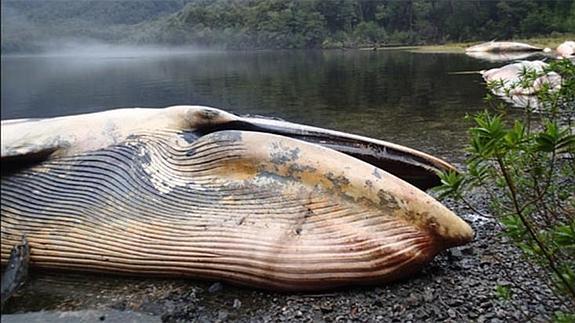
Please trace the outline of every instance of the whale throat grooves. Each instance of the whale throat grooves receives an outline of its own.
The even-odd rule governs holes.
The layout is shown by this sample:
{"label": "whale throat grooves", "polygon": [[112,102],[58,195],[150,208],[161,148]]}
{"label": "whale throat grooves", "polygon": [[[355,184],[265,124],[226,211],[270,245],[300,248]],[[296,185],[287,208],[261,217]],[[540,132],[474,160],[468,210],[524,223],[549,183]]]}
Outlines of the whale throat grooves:
{"label": "whale throat grooves", "polygon": [[[395,280],[414,272],[451,244],[423,225],[425,213],[409,207],[411,202],[388,193],[385,185],[402,182],[368,164],[332,150],[285,137],[245,131],[219,131],[191,141],[181,133],[169,131],[133,135],[123,143],[82,154],[51,160],[17,173],[2,177],[1,258],[5,265],[12,247],[26,235],[31,249],[31,265],[44,268],[145,275],[197,277],[278,290],[318,290],[353,284],[367,284]],[[423,194],[406,183],[400,190],[413,190]],[[430,198],[424,203],[438,203]]]}

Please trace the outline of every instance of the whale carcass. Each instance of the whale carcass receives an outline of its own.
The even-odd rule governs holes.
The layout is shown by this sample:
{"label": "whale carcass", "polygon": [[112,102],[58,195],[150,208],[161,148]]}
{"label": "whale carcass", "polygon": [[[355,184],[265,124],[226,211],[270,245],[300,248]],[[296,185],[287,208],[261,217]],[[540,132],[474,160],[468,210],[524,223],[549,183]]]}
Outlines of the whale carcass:
{"label": "whale carcass", "polygon": [[124,274],[189,277],[221,280],[237,284],[271,289],[300,291],[328,289],[340,286],[386,282],[407,276],[420,268],[442,250],[469,242],[474,232],[464,221],[414,185],[424,189],[437,183],[436,171],[453,169],[450,165],[436,158],[412,149],[373,139],[324,129],[257,117],[241,117],[217,109],[197,106],[176,106],[163,109],[121,109],[92,114],[35,120],[2,121],[1,244],[1,264],[7,264],[11,248],[26,238],[30,248],[30,267]]}
{"label": "whale carcass", "polygon": [[570,58],[574,56],[575,54],[575,41],[566,41],[564,42],[558,46],[556,50],[559,55],[560,58]]}
{"label": "whale carcass", "polygon": [[[534,61],[521,61],[485,71],[480,71],[483,78],[490,86],[491,92],[517,107],[527,107],[538,108],[540,104],[536,96],[543,88],[547,88],[551,91],[556,91],[561,88],[562,78],[558,73],[551,71],[545,71],[549,65],[542,61],[536,60]],[[525,78],[532,78],[531,82],[525,83]]]}
{"label": "whale carcass", "polygon": [[518,42],[498,41],[491,41],[476,45],[466,48],[466,52],[521,52],[542,51],[542,48],[523,43]]}
{"label": "whale carcass", "polygon": [[541,54],[534,52],[491,52],[474,51],[470,52],[466,52],[466,55],[473,58],[495,63],[500,62],[507,62],[511,61],[524,60],[531,57],[536,56]]}

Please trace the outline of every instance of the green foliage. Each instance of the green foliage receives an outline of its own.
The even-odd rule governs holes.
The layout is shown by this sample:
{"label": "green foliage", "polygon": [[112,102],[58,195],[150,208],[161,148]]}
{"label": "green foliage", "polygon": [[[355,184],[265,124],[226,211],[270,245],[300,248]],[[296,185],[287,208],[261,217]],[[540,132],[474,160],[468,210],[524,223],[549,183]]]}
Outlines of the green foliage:
{"label": "green foliage", "polygon": [[349,47],[380,45],[405,45],[508,38],[575,31],[575,1],[500,0],[494,1],[474,0],[457,2],[450,0],[411,0],[407,1],[387,0],[166,0],[135,0],[131,1],[113,0],[8,0],[2,2],[2,47],[4,51],[20,50],[36,42],[55,37],[73,38],[88,37],[107,41],[215,46],[230,48],[294,48]]}
{"label": "green foliage", "polygon": [[[540,73],[526,71],[519,83],[511,85],[511,90],[516,87],[529,88],[541,77],[551,72],[558,73],[562,78],[560,90],[542,86],[537,93],[538,105],[536,114],[527,108],[522,119],[512,121],[504,114],[495,114],[487,110],[470,118],[475,125],[469,129],[470,141],[468,148],[467,171],[463,173],[450,172],[441,175],[442,185],[437,188],[440,198],[451,196],[468,204],[468,196],[482,191],[489,199],[491,212],[503,226],[505,235],[520,248],[528,261],[538,264],[544,270],[558,295],[568,303],[565,308],[574,308],[575,302],[575,195],[575,132],[572,125],[575,120],[575,65],[567,59],[550,63],[549,67]],[[572,313],[563,313],[555,319],[562,322],[573,317]],[[502,298],[510,297],[506,290],[498,286],[496,292]],[[491,84],[492,89],[502,86],[510,87],[508,84]],[[495,99],[490,96],[489,103]]]}
{"label": "green foliage", "polygon": [[502,300],[509,300],[511,297],[511,290],[509,287],[501,285],[497,285],[496,287],[496,291],[497,297],[501,299]]}
{"label": "green foliage", "polygon": [[356,27],[354,31],[354,35],[356,39],[359,43],[376,43],[385,41],[385,33],[382,28],[377,25],[376,23],[372,22],[360,22]]}
{"label": "green foliage", "polygon": [[575,314],[560,312],[562,311],[556,311],[553,320],[553,322],[558,323],[571,323],[575,322]]}

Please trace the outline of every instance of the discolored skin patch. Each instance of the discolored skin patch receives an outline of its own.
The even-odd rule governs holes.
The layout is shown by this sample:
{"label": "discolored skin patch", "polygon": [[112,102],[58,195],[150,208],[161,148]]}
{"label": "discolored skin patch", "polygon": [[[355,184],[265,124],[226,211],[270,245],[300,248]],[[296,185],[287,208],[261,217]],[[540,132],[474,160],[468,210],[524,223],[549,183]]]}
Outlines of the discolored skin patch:
{"label": "discolored skin patch", "polygon": [[207,120],[213,120],[219,117],[220,115],[219,111],[218,111],[214,109],[204,109],[200,111],[201,117]]}
{"label": "discolored skin patch", "polygon": [[336,175],[330,172],[325,175],[325,177],[330,181],[331,181],[333,186],[337,189],[342,189],[349,185],[350,183],[349,179],[342,175]]}
{"label": "discolored skin patch", "polygon": [[296,161],[299,157],[299,152],[300,154],[299,148],[291,148],[280,145],[282,144],[273,143],[271,150],[271,162],[278,165],[284,165],[290,162]]}
{"label": "discolored skin patch", "polygon": [[379,190],[377,194],[379,198],[379,205],[386,210],[391,213],[400,209],[401,209],[400,205],[396,197],[389,193],[384,190]]}
{"label": "discolored skin patch", "polygon": [[242,138],[242,132],[240,131],[222,131],[220,132],[216,132],[210,135],[214,137],[214,142],[221,145],[227,145],[232,144],[237,142],[241,142]]}

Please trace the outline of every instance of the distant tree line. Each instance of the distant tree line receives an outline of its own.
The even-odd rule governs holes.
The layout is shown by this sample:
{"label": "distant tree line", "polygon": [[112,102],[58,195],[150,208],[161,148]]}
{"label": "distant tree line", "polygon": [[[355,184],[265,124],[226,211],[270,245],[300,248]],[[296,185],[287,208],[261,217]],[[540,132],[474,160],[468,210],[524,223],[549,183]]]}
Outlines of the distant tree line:
{"label": "distant tree line", "polygon": [[[523,0],[343,0],[180,0],[158,1],[145,0],[135,1],[93,0],[61,1],[3,0],[2,39],[3,50],[7,48],[5,38],[17,44],[27,39],[39,39],[51,36],[81,37],[85,36],[118,42],[213,46],[228,48],[317,48],[354,47],[366,45],[408,45],[513,38],[575,31],[575,1]],[[39,30],[27,30],[23,24],[16,28],[18,20],[3,12],[6,6]]]}
{"label": "distant tree line", "polygon": [[177,44],[192,43],[209,46],[218,45],[234,48],[290,48],[351,47],[368,44],[422,44],[494,39],[507,39],[512,37],[542,35],[557,32],[575,31],[575,1],[499,0],[468,1],[448,0],[327,0],[248,0],[244,1],[224,0],[202,0],[189,3],[181,11],[162,22],[149,37],[157,41]]}

